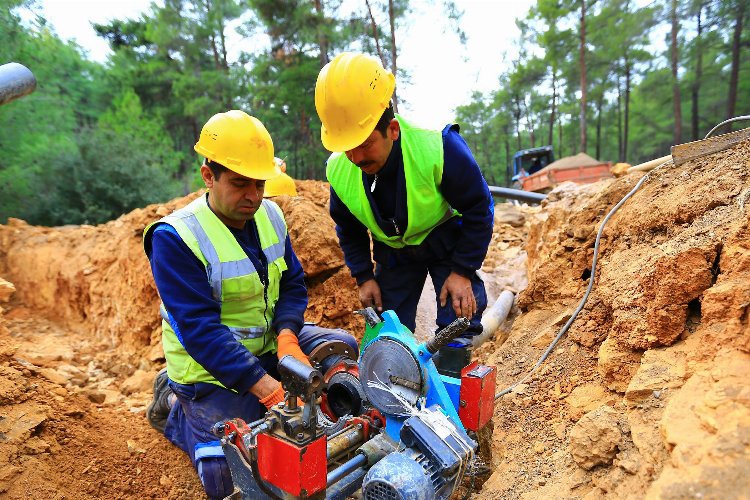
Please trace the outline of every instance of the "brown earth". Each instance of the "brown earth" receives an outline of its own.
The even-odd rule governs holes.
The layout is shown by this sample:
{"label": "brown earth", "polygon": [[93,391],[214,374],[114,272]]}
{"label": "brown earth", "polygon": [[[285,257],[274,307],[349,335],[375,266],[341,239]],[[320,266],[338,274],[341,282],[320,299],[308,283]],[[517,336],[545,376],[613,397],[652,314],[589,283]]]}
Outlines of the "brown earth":
{"label": "brown earth", "polygon": [[[750,142],[711,157],[653,172],[642,188],[612,217],[603,232],[594,288],[583,310],[543,365],[495,405],[492,476],[472,498],[682,498],[687,497],[738,498],[750,492],[750,248],[747,205],[750,188]],[[13,219],[0,231],[0,293],[0,497],[16,499],[203,498],[201,487],[186,456],[149,427],[144,417],[154,374],[163,366],[158,315],[158,298],[140,241],[144,226],[191,200],[196,195],[139,209],[101,226],[34,227]],[[491,299],[504,289],[520,292],[513,313],[495,337],[475,352],[480,361],[498,366],[498,390],[524,378],[582,298],[589,278],[595,237],[604,215],[634,186],[642,174],[633,174],[588,186],[560,185],[539,208],[498,205],[493,241],[482,271]],[[299,196],[276,198],[287,218],[293,243],[305,269],[310,293],[309,319],[325,326],[341,326],[360,336],[364,323],[350,312],[358,307],[356,288],[345,267],[327,211],[327,184],[311,181],[297,181]],[[418,329],[431,327],[427,293]]]}

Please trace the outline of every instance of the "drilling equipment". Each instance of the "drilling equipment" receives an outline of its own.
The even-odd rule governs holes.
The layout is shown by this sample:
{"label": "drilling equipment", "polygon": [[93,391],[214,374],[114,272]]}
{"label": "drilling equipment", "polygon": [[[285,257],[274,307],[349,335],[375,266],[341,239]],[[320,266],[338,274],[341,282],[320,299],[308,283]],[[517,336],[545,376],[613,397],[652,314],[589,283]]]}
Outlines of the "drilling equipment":
{"label": "drilling equipment", "polygon": [[488,424],[492,416],[496,369],[473,362],[463,368],[459,378],[439,374],[432,359],[434,354],[464,332],[469,324],[467,319],[459,318],[426,342],[419,343],[412,332],[401,323],[394,311],[384,311],[381,316],[369,307],[361,311],[366,323],[359,360],[341,341],[323,344],[310,354],[311,368],[288,355],[278,362],[281,382],[286,394],[284,402],[270,409],[262,419],[249,424],[238,418],[217,423],[213,431],[219,436],[232,474],[236,499],[292,499],[301,498],[343,500],[359,491],[365,500],[396,499],[447,499],[456,490],[475,457],[477,447],[474,434]]}

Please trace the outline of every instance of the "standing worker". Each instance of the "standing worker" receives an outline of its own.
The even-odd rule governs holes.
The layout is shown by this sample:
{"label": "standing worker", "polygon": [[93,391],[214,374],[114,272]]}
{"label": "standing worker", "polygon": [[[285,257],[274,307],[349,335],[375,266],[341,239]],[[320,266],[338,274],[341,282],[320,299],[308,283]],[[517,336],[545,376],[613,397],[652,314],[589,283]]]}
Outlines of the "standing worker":
{"label": "standing worker", "polygon": [[154,400],[146,410],[149,423],[190,456],[209,498],[220,499],[233,493],[232,478],[220,444],[211,431],[215,423],[233,418],[255,421],[285,397],[277,370],[277,361],[288,354],[309,365],[306,354],[326,340],[343,340],[356,351],[357,341],[346,332],[305,325],[303,318],[308,299],[301,266],[291,246],[283,214],[274,202],[263,199],[264,182],[281,172],[274,160],[272,139],[260,121],[239,110],[214,115],[204,126],[194,150],[206,158],[199,171],[209,192],[146,228],[143,241],[161,300],[162,340],[167,366],[155,377]]}
{"label": "standing worker", "polygon": [[390,100],[395,87],[395,77],[382,66],[378,59],[364,54],[342,53],[320,70],[315,89],[315,105],[322,123],[321,138],[324,147],[332,153],[327,162],[326,175],[331,187],[330,210],[347,265],[358,286],[362,306],[395,310],[404,325],[414,331],[418,304],[427,274],[431,276],[436,292],[438,329],[442,329],[458,317],[470,317],[471,323],[464,336],[440,351],[435,361],[441,373],[456,376],[470,359],[470,337],[482,332],[480,320],[487,303],[484,284],[476,272],[481,266],[491,239],[494,219],[494,205],[489,189],[471,152],[459,133],[459,125],[449,124],[442,131],[421,129],[395,113]]}

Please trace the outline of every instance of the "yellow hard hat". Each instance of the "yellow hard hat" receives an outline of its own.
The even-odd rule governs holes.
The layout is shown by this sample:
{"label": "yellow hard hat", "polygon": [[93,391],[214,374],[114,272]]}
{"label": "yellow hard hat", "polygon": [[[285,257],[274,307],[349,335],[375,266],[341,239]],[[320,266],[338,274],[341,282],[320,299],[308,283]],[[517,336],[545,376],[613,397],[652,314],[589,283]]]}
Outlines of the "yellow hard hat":
{"label": "yellow hard hat", "polygon": [[218,113],[211,117],[203,127],[198,142],[194,145],[194,150],[208,159],[220,164],[237,173],[252,179],[265,180],[278,176],[281,172],[274,159],[274,152],[273,143],[270,135],[262,123],[257,119],[240,110],[232,110],[224,113]]}
{"label": "yellow hard hat", "polygon": [[351,150],[362,144],[373,131],[383,112],[388,106],[395,87],[395,76],[385,69],[377,58],[363,54],[345,52],[332,59],[319,73],[315,90],[315,103],[317,112],[322,122],[321,139],[324,147],[333,152],[341,152]]}
{"label": "yellow hard hat", "polygon": [[297,196],[296,186],[294,181],[287,173],[283,173],[265,182],[264,197],[272,197],[282,195]]}
{"label": "yellow hard hat", "polygon": [[274,159],[281,172],[281,174],[265,182],[264,197],[272,197],[282,195],[297,196],[296,186],[293,179],[288,175],[286,173],[286,163],[283,159],[276,157]]}

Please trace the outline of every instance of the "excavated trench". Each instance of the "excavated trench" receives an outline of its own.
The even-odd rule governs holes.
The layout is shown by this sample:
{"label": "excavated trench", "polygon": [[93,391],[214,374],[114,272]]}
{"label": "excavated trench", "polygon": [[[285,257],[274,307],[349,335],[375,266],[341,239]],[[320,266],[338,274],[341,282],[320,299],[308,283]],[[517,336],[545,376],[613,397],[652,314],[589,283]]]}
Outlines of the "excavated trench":
{"label": "excavated trench", "polygon": [[[603,231],[594,288],[582,312],[539,370],[496,402],[489,478],[471,498],[736,497],[750,490],[750,240],[747,203],[750,190],[750,142],[715,155],[655,171],[641,189],[613,216]],[[140,242],[145,225],[191,200],[193,196],[147,207],[100,226],[34,227],[15,219],[0,228],[0,424],[0,496],[15,499],[202,498],[202,491],[187,457],[149,427],[144,416],[154,374],[163,366],[157,296]],[[495,337],[474,353],[479,360],[498,367],[498,391],[524,378],[579,303],[589,281],[595,236],[603,217],[639,181],[642,172],[587,186],[561,185],[538,207],[497,206],[494,236],[482,272],[491,298],[506,288],[518,293],[516,306]],[[276,199],[285,213],[294,245],[305,270],[311,299],[306,319],[362,335],[363,321],[351,313],[359,305],[354,283],[346,271],[327,210],[327,184],[298,180],[299,197]],[[428,335],[432,322],[429,289],[419,311],[418,335]]]}

